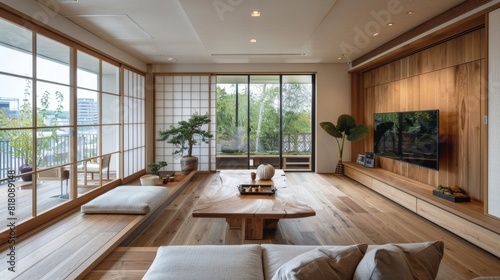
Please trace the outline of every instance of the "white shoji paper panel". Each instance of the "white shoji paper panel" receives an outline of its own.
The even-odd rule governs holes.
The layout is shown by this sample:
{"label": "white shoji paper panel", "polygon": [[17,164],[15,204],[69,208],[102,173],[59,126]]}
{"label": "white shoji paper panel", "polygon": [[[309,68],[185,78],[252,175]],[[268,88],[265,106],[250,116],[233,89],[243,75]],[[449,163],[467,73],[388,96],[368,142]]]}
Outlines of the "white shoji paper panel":
{"label": "white shoji paper panel", "polygon": [[[159,136],[159,132],[166,129],[182,120],[187,120],[193,113],[204,114],[208,113],[210,118],[215,122],[215,80],[215,76],[203,75],[180,75],[172,76],[155,76],[155,89],[156,93],[155,106],[155,122],[156,126],[155,130],[156,136]],[[215,137],[211,139],[209,144],[202,143],[193,148],[193,156],[199,157],[199,163],[198,170],[203,171],[215,170]],[[165,170],[176,171],[180,170],[180,160],[172,154],[176,148],[162,140],[161,142],[156,142],[155,159],[157,161],[165,160],[168,164]],[[213,133],[215,130],[215,123],[206,126],[205,129],[210,129]]]}

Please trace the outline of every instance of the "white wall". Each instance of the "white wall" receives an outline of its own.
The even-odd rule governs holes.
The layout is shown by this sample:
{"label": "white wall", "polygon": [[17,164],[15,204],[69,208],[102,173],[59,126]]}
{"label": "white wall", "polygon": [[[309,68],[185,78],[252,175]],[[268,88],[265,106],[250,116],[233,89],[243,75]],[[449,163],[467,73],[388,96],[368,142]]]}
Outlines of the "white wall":
{"label": "white wall", "polygon": [[[334,172],[339,157],[337,145],[333,137],[324,132],[318,124],[323,121],[330,121],[335,123],[339,115],[346,113],[350,113],[350,78],[347,64],[159,64],[153,66],[153,73],[212,73],[216,74],[235,73],[316,73],[316,79],[316,169],[317,173],[325,173]],[[343,161],[350,161],[350,143],[346,143]]]}
{"label": "white wall", "polygon": [[498,47],[500,44],[500,8],[489,13],[488,33],[489,43],[489,59],[488,63],[489,67],[488,88],[489,115],[488,126],[488,189],[487,210],[488,214],[498,217],[500,217],[500,173],[498,172],[500,169],[500,112],[498,109],[500,106],[500,51]]}
{"label": "white wall", "polygon": [[146,71],[146,63],[143,62],[119,49],[91,33],[85,29],[77,25],[53,11],[58,9],[58,2],[54,0],[45,1],[51,5],[52,9],[50,9],[34,0],[2,0],[1,2],[9,6],[14,9],[19,11],[37,20],[42,23],[63,33],[70,38],[92,49],[94,49],[113,57],[114,59],[133,67],[141,71]]}

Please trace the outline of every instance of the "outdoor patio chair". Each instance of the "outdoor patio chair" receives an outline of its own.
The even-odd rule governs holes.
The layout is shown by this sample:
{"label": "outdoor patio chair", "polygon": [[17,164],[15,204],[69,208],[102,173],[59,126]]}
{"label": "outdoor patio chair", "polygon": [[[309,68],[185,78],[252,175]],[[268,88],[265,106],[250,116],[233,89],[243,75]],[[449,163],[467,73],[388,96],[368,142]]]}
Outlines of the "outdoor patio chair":
{"label": "outdoor patio chair", "polygon": [[89,172],[91,175],[91,179],[94,180],[94,175],[95,173],[102,174],[106,174],[106,179],[109,180],[109,167],[111,156],[109,153],[108,155],[106,155],[102,156],[101,161],[102,162],[98,163],[85,162],[86,167],[86,169],[84,165],[78,167],[78,173],[84,173],[84,177],[85,175],[86,177]]}

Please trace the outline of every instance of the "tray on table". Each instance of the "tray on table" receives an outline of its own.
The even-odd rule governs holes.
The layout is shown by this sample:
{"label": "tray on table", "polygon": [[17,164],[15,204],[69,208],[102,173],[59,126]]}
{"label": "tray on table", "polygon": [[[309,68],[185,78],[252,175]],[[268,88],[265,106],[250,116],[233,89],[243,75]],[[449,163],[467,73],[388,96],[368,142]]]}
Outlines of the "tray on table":
{"label": "tray on table", "polygon": [[[275,186],[273,185],[253,184],[242,184],[238,186],[238,189],[240,193],[240,194],[247,195],[254,195],[265,194],[270,195],[275,194],[276,190]],[[259,189],[260,186],[260,191]]]}

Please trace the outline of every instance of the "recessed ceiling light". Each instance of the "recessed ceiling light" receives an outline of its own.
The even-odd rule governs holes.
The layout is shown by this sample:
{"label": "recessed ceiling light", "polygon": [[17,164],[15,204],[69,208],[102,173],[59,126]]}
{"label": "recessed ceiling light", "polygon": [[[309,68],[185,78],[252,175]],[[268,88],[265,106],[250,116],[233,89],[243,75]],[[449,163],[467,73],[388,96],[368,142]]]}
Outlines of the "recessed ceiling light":
{"label": "recessed ceiling light", "polygon": [[391,27],[392,25],[393,27],[393,23],[388,23],[387,26]]}
{"label": "recessed ceiling light", "polygon": [[258,41],[254,38],[253,38],[251,39],[250,40],[251,43],[255,43]]}
{"label": "recessed ceiling light", "polygon": [[254,17],[259,17],[260,15],[260,11],[255,10],[251,12],[251,16]]}
{"label": "recessed ceiling light", "polygon": [[172,57],[170,57],[166,60],[173,62],[177,61],[177,59]]}
{"label": "recessed ceiling light", "polygon": [[409,15],[413,14],[413,11],[409,11],[405,14]]}
{"label": "recessed ceiling light", "polygon": [[379,35],[378,31],[376,34],[375,32],[372,36],[374,37]]}

